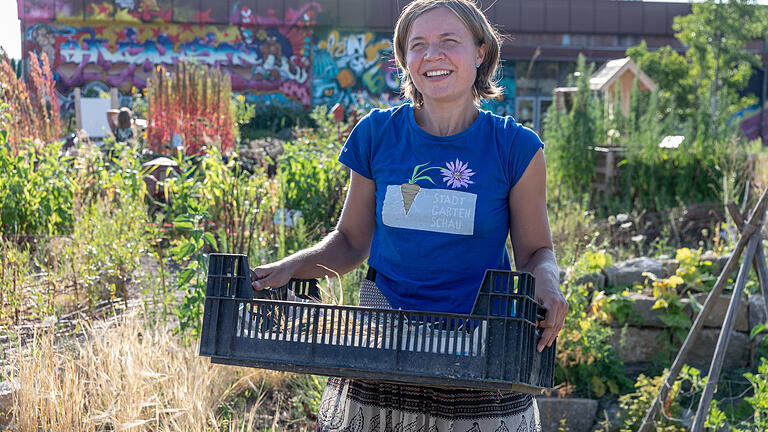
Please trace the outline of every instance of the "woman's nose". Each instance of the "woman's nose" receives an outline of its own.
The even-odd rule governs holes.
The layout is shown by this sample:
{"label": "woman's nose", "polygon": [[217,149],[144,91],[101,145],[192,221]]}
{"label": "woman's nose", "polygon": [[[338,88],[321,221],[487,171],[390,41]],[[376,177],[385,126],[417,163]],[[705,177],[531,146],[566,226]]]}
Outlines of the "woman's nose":
{"label": "woman's nose", "polygon": [[424,57],[426,59],[430,59],[441,58],[443,55],[442,49],[440,47],[438,43],[430,43],[427,48],[427,50]]}

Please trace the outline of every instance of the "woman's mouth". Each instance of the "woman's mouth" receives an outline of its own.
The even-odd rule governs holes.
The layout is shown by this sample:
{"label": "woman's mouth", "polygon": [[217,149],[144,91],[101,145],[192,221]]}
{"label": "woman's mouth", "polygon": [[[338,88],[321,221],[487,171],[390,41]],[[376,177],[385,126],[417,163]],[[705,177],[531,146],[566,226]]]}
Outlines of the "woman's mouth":
{"label": "woman's mouth", "polygon": [[433,71],[428,71],[423,74],[426,78],[433,80],[438,80],[448,76],[453,72],[449,70],[431,70]]}

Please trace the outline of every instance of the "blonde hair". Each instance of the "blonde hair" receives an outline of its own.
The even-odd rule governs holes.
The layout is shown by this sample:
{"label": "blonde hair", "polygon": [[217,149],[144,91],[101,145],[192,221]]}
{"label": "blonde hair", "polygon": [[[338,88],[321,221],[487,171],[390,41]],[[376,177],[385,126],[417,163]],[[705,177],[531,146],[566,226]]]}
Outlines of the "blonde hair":
{"label": "blonde hair", "polygon": [[477,46],[486,44],[486,52],[482,62],[477,69],[477,74],[473,87],[473,96],[475,103],[479,103],[481,99],[488,99],[500,96],[503,92],[502,88],[498,86],[497,72],[500,60],[501,36],[492,26],[485,15],[472,0],[415,0],[404,8],[396,24],[393,41],[396,64],[401,71],[401,89],[404,96],[412,101],[415,107],[420,107],[423,103],[423,96],[416,88],[407,70],[406,54],[407,50],[407,39],[414,21],[425,12],[442,7],[449,9],[460,19],[473,37]]}

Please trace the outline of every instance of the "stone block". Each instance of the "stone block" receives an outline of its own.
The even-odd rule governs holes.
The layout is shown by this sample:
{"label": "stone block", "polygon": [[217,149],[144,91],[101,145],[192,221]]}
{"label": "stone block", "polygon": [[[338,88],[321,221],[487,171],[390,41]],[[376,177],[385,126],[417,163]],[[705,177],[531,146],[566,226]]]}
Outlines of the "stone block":
{"label": "stone block", "polygon": [[[719,275],[722,271],[731,255],[730,253],[721,256],[717,256],[710,251],[708,251],[700,256],[700,261],[708,261],[712,262],[711,273],[715,275]],[[738,270],[738,266],[737,265],[734,271],[734,277]]]}
{"label": "stone block", "polygon": [[676,272],[680,265],[679,261],[675,259],[665,259],[661,261],[663,274],[661,275],[663,278],[667,278],[671,276],[676,274]]}
{"label": "stone block", "polygon": [[[610,431],[618,431],[624,424],[624,419],[620,415],[622,410],[619,403],[616,399],[604,397],[600,399],[596,416],[596,421],[591,432],[605,432],[606,428],[605,427],[606,424],[610,425]],[[647,364],[643,371],[647,370]]]}
{"label": "stone block", "polygon": [[598,400],[591,399],[536,397],[538,408],[539,408],[542,431],[558,431],[563,430],[571,432],[590,432],[595,422],[598,405]]}
{"label": "stone block", "polygon": [[753,294],[749,296],[749,328],[750,330],[756,326],[764,323],[768,322],[768,318],[766,315],[765,300],[763,296],[759,294]]}
{"label": "stone block", "polygon": [[618,263],[604,270],[607,279],[606,281],[608,286],[616,286],[631,285],[644,282],[646,278],[643,273],[648,272],[660,277],[664,272],[661,262],[656,259],[645,257],[640,257]]}
{"label": "stone block", "polygon": [[606,276],[601,273],[589,273],[591,274],[584,275],[575,280],[575,285],[581,285],[592,284],[592,289],[600,291],[604,290],[606,282]]}
{"label": "stone block", "polygon": [[[703,371],[707,371],[711,363],[718,340],[720,334],[720,330],[703,328],[696,339],[685,362]],[[736,331],[732,331],[729,341],[724,360],[723,367],[748,367],[750,358],[750,342],[748,334]]]}
{"label": "stone block", "polygon": [[9,425],[12,418],[13,398],[15,392],[19,391],[20,387],[17,379],[0,382],[0,427],[3,427],[3,431]]}
{"label": "stone block", "polygon": [[663,329],[643,328],[628,326],[623,328],[615,330],[610,343],[622,361],[626,363],[648,363],[659,359],[659,353],[665,353],[669,345],[669,336]]}
{"label": "stone block", "polygon": [[652,309],[657,299],[641,293],[630,293],[625,297],[633,301],[633,309],[628,318],[626,323],[613,321],[612,325],[618,327],[628,324],[635,327],[644,327],[667,328],[667,325],[659,318],[667,311],[664,309]]}
{"label": "stone block", "polygon": [[[722,295],[715,299],[715,303],[708,316],[704,319],[704,328],[722,328],[724,321],[731,299],[731,295]],[[740,332],[749,332],[749,302],[747,298],[743,297],[740,302],[735,319],[733,329]],[[694,294],[694,299],[702,306],[707,298],[708,293]],[[694,321],[699,313],[694,312],[693,308],[689,305],[686,309]]]}

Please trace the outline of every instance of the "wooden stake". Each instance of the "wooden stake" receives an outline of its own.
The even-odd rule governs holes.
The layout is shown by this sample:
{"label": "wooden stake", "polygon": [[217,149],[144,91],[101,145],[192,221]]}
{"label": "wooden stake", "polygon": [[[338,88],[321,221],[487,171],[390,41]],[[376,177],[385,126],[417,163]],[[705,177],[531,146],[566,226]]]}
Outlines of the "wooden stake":
{"label": "wooden stake", "polygon": [[752,212],[747,223],[743,227],[742,234],[737,243],[733,252],[704,303],[674,361],[666,378],[661,386],[657,397],[646,413],[638,432],[653,432],[656,416],[681,370],[687,357],[687,355],[711,310],[714,306],[716,300],[720,295],[727,281],[730,274],[734,271],[740,256],[757,227],[757,223],[762,217],[768,204],[768,188],[766,188]]}
{"label": "wooden stake", "polygon": [[[763,303],[765,314],[764,316],[768,317],[768,267],[766,264],[766,260],[765,253],[762,247],[758,247],[753,262],[753,268],[758,278],[759,284],[761,288],[763,299]],[[732,202],[727,205],[727,208],[738,229],[741,230],[744,224],[744,220],[743,217],[735,203]]]}
{"label": "wooden stake", "polygon": [[761,245],[761,236],[759,230],[751,235],[737,278],[735,286],[718,340],[714,355],[710,367],[706,384],[699,403],[692,427],[691,432],[702,432],[705,423],[722,368],[731,332],[733,328],[736,316],[746,283],[749,278],[750,268],[753,262],[757,248]]}

